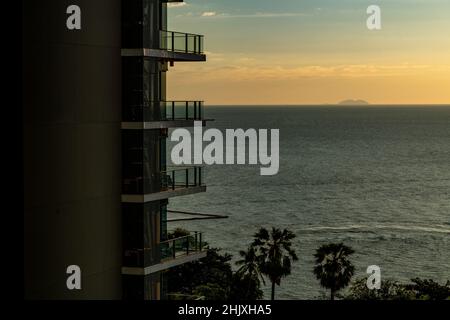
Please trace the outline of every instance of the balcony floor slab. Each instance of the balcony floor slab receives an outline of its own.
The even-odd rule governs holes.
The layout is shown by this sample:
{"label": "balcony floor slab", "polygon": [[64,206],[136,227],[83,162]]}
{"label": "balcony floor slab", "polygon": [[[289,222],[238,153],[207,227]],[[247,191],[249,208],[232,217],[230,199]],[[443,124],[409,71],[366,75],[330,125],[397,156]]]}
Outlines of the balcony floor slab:
{"label": "balcony floor slab", "polygon": [[174,258],[175,259],[168,259],[159,263],[145,268],[127,267],[122,267],[122,274],[127,275],[135,275],[140,276],[147,275],[169,269],[177,266],[183,264],[195,261],[204,258],[207,254],[207,250],[203,251],[200,251]]}
{"label": "balcony floor slab", "polygon": [[206,186],[198,186],[196,187],[182,187],[160,192],[142,195],[123,194],[121,198],[123,203],[145,203],[153,201],[171,198],[173,197],[189,195],[204,192],[206,192]]}
{"label": "balcony floor slab", "polygon": [[214,121],[211,119],[205,119],[201,120],[172,120],[160,121],[138,122],[122,122],[121,127],[124,130],[132,130],[155,129],[164,129],[168,128],[187,127],[194,127],[194,121],[202,121],[202,125],[205,126],[207,121]]}
{"label": "balcony floor slab", "polygon": [[121,53],[122,57],[146,57],[155,58],[163,60],[176,61],[196,61],[201,62],[206,61],[206,55],[201,53],[178,52],[159,49],[138,48],[134,49],[128,49],[122,48]]}

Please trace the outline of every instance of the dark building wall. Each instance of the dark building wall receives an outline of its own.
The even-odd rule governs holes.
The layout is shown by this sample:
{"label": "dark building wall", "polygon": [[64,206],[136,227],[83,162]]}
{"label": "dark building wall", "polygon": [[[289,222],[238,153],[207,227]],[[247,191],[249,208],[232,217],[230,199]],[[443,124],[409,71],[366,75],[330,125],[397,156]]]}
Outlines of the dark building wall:
{"label": "dark building wall", "polygon": [[165,29],[166,23],[166,4],[159,0],[122,0],[122,48],[149,48],[158,49],[160,42],[160,30]]}
{"label": "dark building wall", "polygon": [[[165,119],[165,104],[160,104],[166,97],[165,73],[168,64],[157,59],[137,56],[133,57],[129,56],[122,58],[122,103],[123,121],[159,121]],[[166,170],[165,148],[166,130],[127,130],[122,130],[122,161],[123,193],[143,195],[162,191],[164,187],[162,171]],[[161,252],[160,241],[167,238],[166,216],[167,212],[166,201],[155,201],[150,203],[140,204],[123,204],[122,218],[123,222],[123,236],[124,266],[131,267],[146,267],[159,263],[161,258]],[[166,18],[166,4],[162,4],[160,0],[122,0],[122,48],[141,48],[160,49],[160,30],[165,30]],[[162,279],[161,273],[156,273],[144,276],[123,275],[123,295],[125,299],[137,300],[160,299],[165,296],[164,289],[161,295]]]}
{"label": "dark building wall", "polygon": [[[122,254],[121,231],[121,66],[121,0],[116,0],[24,0],[23,8],[23,132],[25,232],[24,247],[25,298],[54,299],[120,299],[122,295],[121,278]],[[66,267],[73,264],[80,265],[82,272],[82,290],[68,290],[66,286]],[[74,4],[81,7],[82,29],[70,31],[66,28],[66,7]]]}

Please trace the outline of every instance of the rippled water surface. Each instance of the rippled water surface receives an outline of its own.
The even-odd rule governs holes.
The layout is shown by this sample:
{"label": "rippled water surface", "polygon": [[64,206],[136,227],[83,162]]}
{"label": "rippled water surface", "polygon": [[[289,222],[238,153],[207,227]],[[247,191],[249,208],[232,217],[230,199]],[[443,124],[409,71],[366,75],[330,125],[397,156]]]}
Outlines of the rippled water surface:
{"label": "rippled water surface", "polygon": [[206,117],[216,119],[207,126],[223,130],[227,128],[280,128],[280,172],[274,176],[259,176],[259,166],[245,166],[229,165],[208,167],[206,179],[208,188],[206,193],[172,199],[169,204],[171,209],[230,215],[229,219],[171,223],[170,228],[182,226],[188,229],[204,231],[207,242],[236,256],[238,251],[246,248],[256,230],[262,226],[288,228],[297,234],[294,244],[300,259],[293,267],[292,275],[282,281],[281,287],[277,287],[277,297],[284,299],[311,299],[321,296],[323,291],[312,273],[314,250],[322,244],[342,241],[356,251],[352,258],[358,276],[363,276],[368,265],[379,265],[382,269],[382,277],[405,281],[414,277],[432,278],[441,282],[450,279],[450,106],[397,107],[391,106],[347,107],[322,106],[282,107],[206,107]]}

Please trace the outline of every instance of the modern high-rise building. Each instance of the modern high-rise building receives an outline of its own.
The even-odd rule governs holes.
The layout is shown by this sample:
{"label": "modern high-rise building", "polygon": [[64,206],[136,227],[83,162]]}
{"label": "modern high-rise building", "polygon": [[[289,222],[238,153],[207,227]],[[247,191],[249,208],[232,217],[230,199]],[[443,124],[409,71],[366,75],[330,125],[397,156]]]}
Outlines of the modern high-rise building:
{"label": "modern high-rise building", "polygon": [[[166,101],[166,73],[174,62],[205,61],[203,36],[167,30],[167,7],[171,0],[51,0],[39,1],[25,0],[23,4],[23,136],[24,176],[24,266],[25,298],[37,299],[167,299],[165,271],[175,266],[205,257],[202,234],[197,232],[176,238],[170,236],[167,225],[167,209],[170,198],[206,191],[202,167],[171,167],[166,156],[166,142],[169,128],[193,126],[195,120],[205,122],[202,101]],[[79,265],[81,272],[81,289],[69,289],[66,282],[70,274],[65,272],[70,265]],[[66,23],[71,14],[67,7],[75,5],[80,8],[80,29],[68,29]]]}
{"label": "modern high-rise building", "polygon": [[206,59],[203,53],[203,36],[179,32],[167,31],[167,2],[183,2],[179,1],[145,0],[136,1],[122,0],[122,196],[122,218],[124,265],[122,269],[124,297],[134,299],[159,299],[165,296],[164,270],[180,264],[204,257],[205,253],[202,249],[202,233],[197,233],[174,239],[168,239],[167,224],[167,207],[169,198],[191,194],[205,191],[201,167],[181,168],[172,168],[167,165],[165,146],[169,128],[193,126],[195,120],[203,121],[202,101],[166,101],[166,74],[170,65],[176,61],[202,61]]}

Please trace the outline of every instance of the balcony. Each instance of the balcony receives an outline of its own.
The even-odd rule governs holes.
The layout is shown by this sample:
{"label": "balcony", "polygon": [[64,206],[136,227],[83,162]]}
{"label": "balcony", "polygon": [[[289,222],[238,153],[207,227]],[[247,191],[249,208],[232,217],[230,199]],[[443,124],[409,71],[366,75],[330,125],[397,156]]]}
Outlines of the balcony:
{"label": "balcony", "polygon": [[159,102],[150,102],[144,105],[135,105],[124,107],[123,116],[122,129],[150,129],[180,127],[191,127],[194,125],[193,121],[208,121],[204,118],[203,101],[161,101]]}
{"label": "balcony", "polygon": [[144,185],[152,183],[141,177],[130,179],[124,179],[124,190],[126,194],[122,194],[122,202],[129,203],[142,203],[164,199],[167,199],[172,197],[188,195],[206,191],[206,187],[204,184],[204,168],[200,167],[173,167],[160,173],[160,186],[157,192],[142,194],[144,189]]}
{"label": "balcony", "polygon": [[143,48],[139,49],[123,48],[122,51],[122,56],[126,57],[129,56],[140,56],[156,58],[172,61],[206,61],[206,56],[204,53],[204,36],[195,34],[163,30],[160,30],[159,35],[159,46],[156,48]]}
{"label": "balcony", "polygon": [[[160,260],[150,266],[144,267],[122,267],[122,274],[133,275],[146,275],[168,269],[179,265],[197,260],[205,257],[207,253],[205,249],[205,244],[202,240],[202,232],[195,232],[192,234],[167,240],[160,243],[156,249],[158,249],[159,259]],[[136,258],[136,264],[140,265],[144,259],[144,255],[151,255],[153,249],[149,249],[136,249],[129,252],[128,254],[133,254]]]}
{"label": "balcony", "polygon": [[173,168],[168,170],[169,171],[162,172],[162,178],[161,176],[162,184],[162,190],[173,190],[203,186],[202,167],[176,167],[176,169]]}
{"label": "balcony", "polygon": [[194,232],[194,234],[175,238],[164,241],[160,243],[161,261],[165,261],[191,255],[195,253],[201,252],[204,248],[204,244],[202,240],[202,232]]}
{"label": "balcony", "polygon": [[203,36],[194,34],[177,32],[164,30],[160,30],[160,48],[168,51],[180,53],[203,54]]}

